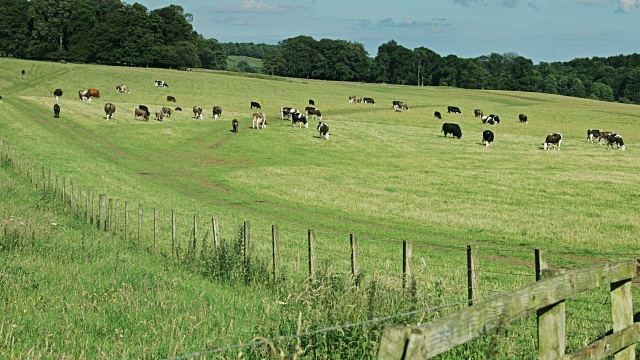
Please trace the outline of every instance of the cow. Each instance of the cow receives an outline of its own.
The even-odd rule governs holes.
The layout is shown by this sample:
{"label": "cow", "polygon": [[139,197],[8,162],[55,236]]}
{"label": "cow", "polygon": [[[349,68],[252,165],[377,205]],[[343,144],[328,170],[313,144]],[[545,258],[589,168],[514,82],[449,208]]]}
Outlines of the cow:
{"label": "cow", "polygon": [[147,119],[150,116],[150,112],[147,106],[143,105],[139,105],[138,109],[144,110],[146,114]]}
{"label": "cow", "polygon": [[555,147],[556,150],[560,150],[561,143],[562,139],[562,134],[558,133],[552,133],[547,136],[543,145],[544,150],[547,150],[551,148],[551,147]]}
{"label": "cow", "polygon": [[130,91],[126,85],[116,85],[116,91],[120,93],[130,93]]}
{"label": "cow", "polygon": [[461,114],[461,112],[459,108],[455,106],[448,106],[448,113],[452,113],[450,112]]}
{"label": "cow", "polygon": [[212,111],[214,120],[220,119],[222,114],[222,108],[219,106],[214,106]]}
{"label": "cow", "polygon": [[496,122],[494,118],[492,117],[488,117],[486,121],[486,123],[490,125],[495,126]]}
{"label": "cow", "polygon": [[104,107],[105,115],[106,113],[106,118],[107,120],[111,120],[113,119],[113,115],[116,111],[116,107],[114,104],[110,103],[106,103]]}
{"label": "cow", "polygon": [[78,93],[80,101],[86,100],[88,103],[91,99],[91,97],[87,90],[79,90]]}
{"label": "cow", "polygon": [[254,107],[258,109],[261,109],[261,105],[257,102],[255,102],[251,101],[250,109],[253,109]]}
{"label": "cow", "polygon": [[407,104],[402,101],[396,101],[398,100],[391,102],[393,103],[393,107],[395,111],[406,110],[408,110],[409,109]]}
{"label": "cow", "polygon": [[59,118],[60,112],[60,106],[57,104],[55,104],[53,108],[54,110],[54,118]]}
{"label": "cow", "polygon": [[489,117],[493,119],[495,123],[501,124],[499,116],[494,114],[490,114]]}
{"label": "cow", "polygon": [[284,120],[288,120],[291,118],[291,114],[292,114],[297,111],[293,108],[289,107],[281,107],[280,114],[281,112],[281,119]]}
{"label": "cow", "polygon": [[60,100],[58,99],[62,96],[63,92],[62,90],[58,88],[59,89],[55,89],[53,94],[54,94],[56,100]]}
{"label": "cow", "polygon": [[300,129],[304,124],[305,128],[308,128],[308,124],[307,117],[299,112],[297,111],[291,114],[291,120],[292,126],[294,126],[295,127],[298,122],[300,125]]}
{"label": "cow", "polygon": [[484,132],[483,130],[483,144],[488,147],[488,146],[492,146],[492,144],[494,140],[494,134],[493,132],[489,130],[485,130]]}
{"label": "cow", "polygon": [[155,80],[154,86],[159,87],[169,87],[169,85],[165,82],[161,80]]}
{"label": "cow", "polygon": [[625,147],[623,139],[619,135],[614,133],[615,134],[610,134],[607,138],[607,149],[609,149],[609,147],[613,147],[614,145],[618,148],[623,151],[625,150]]}
{"label": "cow", "polygon": [[442,119],[441,113],[437,111],[434,112],[434,117],[438,119]]}
{"label": "cow", "polygon": [[315,107],[315,103],[314,100],[310,99],[309,100],[309,105],[314,105]]}
{"label": "cow", "polygon": [[157,122],[158,121],[162,121],[163,119],[163,113],[161,109],[156,109],[155,114]]}
{"label": "cow", "polygon": [[322,115],[319,109],[317,109],[313,107],[306,107],[305,109],[305,113],[308,119],[310,115],[313,115],[316,119],[320,118],[318,119],[322,120]]}
{"label": "cow", "polygon": [[357,96],[349,96],[349,103],[353,103],[353,102],[357,103],[361,103],[362,100],[361,97]]}
{"label": "cow", "polygon": [[320,133],[320,137],[324,139],[329,140],[329,127],[327,123],[323,121],[320,121],[318,124],[317,129],[319,132]]}
{"label": "cow", "polygon": [[234,133],[238,133],[238,131],[239,123],[237,119],[233,119],[232,122],[233,131]]}
{"label": "cow", "polygon": [[262,129],[266,128],[267,123],[266,120],[266,115],[263,113],[254,113],[253,116],[252,124],[252,128],[256,128],[257,129],[262,128]]}
{"label": "cow", "polygon": [[609,135],[614,134],[614,132],[608,131],[599,131],[598,138],[598,144],[600,145],[605,141],[606,141],[609,136]]}
{"label": "cow", "polygon": [[2,100],[2,96],[0,94],[0,100]]}
{"label": "cow", "polygon": [[491,116],[483,116],[485,115],[481,116],[482,123],[485,124],[487,123],[490,117]]}
{"label": "cow", "polygon": [[483,111],[480,109],[475,109],[474,112],[474,117],[482,117],[483,115]]}
{"label": "cow", "polygon": [[459,139],[461,138],[462,134],[461,130],[458,124],[448,123],[444,123],[442,126],[442,130],[441,130],[446,138],[447,134],[451,134]]}
{"label": "cow", "polygon": [[92,98],[100,98],[100,93],[97,89],[91,88],[90,88],[87,90],[89,94]]}
{"label": "cow", "polygon": [[162,109],[161,109],[163,113],[163,117],[165,115],[170,118],[172,114],[172,109],[170,107],[164,106],[163,105]]}
{"label": "cow", "polygon": [[203,119],[202,110],[201,106],[197,105],[193,107],[194,118],[202,120]]}
{"label": "cow", "polygon": [[22,72],[22,75],[25,75],[25,70],[22,70],[21,74]]}
{"label": "cow", "polygon": [[139,108],[134,110],[134,120],[136,120],[140,117],[141,117],[146,121],[150,120],[149,119],[149,115],[148,112],[143,109],[139,109]]}
{"label": "cow", "polygon": [[167,101],[170,102],[176,102],[176,98],[173,96],[167,96]]}
{"label": "cow", "polygon": [[176,106],[175,111],[182,111],[182,108],[181,107],[177,107]]}
{"label": "cow", "polygon": [[375,105],[375,102],[373,98],[364,98],[363,101],[364,104],[370,104]]}
{"label": "cow", "polygon": [[528,123],[528,119],[526,115],[524,114],[519,114],[519,122],[522,123],[526,123],[524,124]]}
{"label": "cow", "polygon": [[599,137],[600,131],[598,130],[592,129],[588,129],[587,132],[587,142],[589,142],[593,143],[594,136],[595,137]]}

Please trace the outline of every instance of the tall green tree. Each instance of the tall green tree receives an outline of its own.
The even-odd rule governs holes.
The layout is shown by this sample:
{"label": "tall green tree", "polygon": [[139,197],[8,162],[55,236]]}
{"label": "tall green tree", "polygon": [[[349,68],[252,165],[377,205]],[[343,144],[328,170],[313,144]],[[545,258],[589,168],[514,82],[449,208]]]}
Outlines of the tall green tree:
{"label": "tall green tree", "polygon": [[28,23],[25,19],[25,14],[29,13],[29,7],[30,3],[26,0],[4,0],[0,2],[0,55],[3,56],[13,55],[18,57],[23,56],[26,49],[26,44],[30,33]]}

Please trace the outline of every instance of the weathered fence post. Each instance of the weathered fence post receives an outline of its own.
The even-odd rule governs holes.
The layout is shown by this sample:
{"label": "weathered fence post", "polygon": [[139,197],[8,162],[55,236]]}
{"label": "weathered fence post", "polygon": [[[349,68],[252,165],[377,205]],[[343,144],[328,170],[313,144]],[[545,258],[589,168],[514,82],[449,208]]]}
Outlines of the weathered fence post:
{"label": "weathered fence post", "polygon": [[90,190],[87,190],[86,193],[86,220],[87,224],[90,224],[91,220],[90,218],[91,214],[90,207],[90,203],[91,199]]}
{"label": "weathered fence post", "polygon": [[467,248],[467,261],[468,283],[468,305],[472,306],[474,302],[473,299],[480,297],[478,286],[478,257],[477,253],[478,251],[478,247],[469,245]]}
{"label": "weathered fence post", "polygon": [[47,190],[46,185],[45,179],[46,181],[45,172],[45,168],[42,164],[41,168],[41,172],[42,188],[41,188],[44,193]]}
{"label": "weathered fence post", "polygon": [[91,212],[92,224],[95,226],[97,222],[96,219],[95,200],[95,194],[92,193],[91,196]]}
{"label": "weathered fence post", "polygon": [[244,225],[244,260],[245,266],[249,266],[250,256],[251,237],[250,226],[250,222],[245,220]]}
{"label": "weathered fence post", "polygon": [[100,208],[99,217],[99,229],[102,231],[106,231],[106,195],[104,194],[99,194],[99,204]]}
{"label": "weathered fence post", "polygon": [[70,178],[69,193],[69,204],[72,209],[73,209],[74,205],[74,200],[73,202],[74,197],[74,193],[73,182]]}
{"label": "weathered fence post", "polygon": [[216,250],[218,250],[220,246],[219,229],[218,217],[212,217],[212,224],[213,238],[213,242]]}
{"label": "weathered fence post", "polygon": [[33,159],[31,159],[30,172],[30,180],[33,185],[34,182],[35,160]]}
{"label": "weathered fence post", "polygon": [[54,201],[59,199],[56,198],[59,196],[59,189],[58,176],[59,175],[55,174],[55,187],[53,193],[54,197]]}
{"label": "weathered fence post", "polygon": [[193,232],[192,247],[193,255],[195,258],[196,254],[197,244],[198,224],[198,217],[197,213],[194,213],[193,220]]}
{"label": "weathered fence post", "polygon": [[154,209],[154,255],[157,251],[158,242],[159,234],[159,212],[157,207],[155,208]]}
{"label": "weathered fence post", "polygon": [[406,289],[412,280],[411,281],[412,274],[411,269],[411,265],[412,249],[411,244],[404,240],[403,241],[403,281],[402,283],[403,289]]}
{"label": "weathered fence post", "polygon": [[315,247],[316,241],[315,234],[313,230],[308,230],[308,263],[309,275],[311,279],[315,279],[315,273],[316,251]]}
{"label": "weathered fence post", "polygon": [[130,225],[130,212],[129,201],[125,201],[125,223],[124,238],[126,243],[129,239]]}
{"label": "weathered fence post", "polygon": [[139,204],[138,209],[138,244],[141,248],[142,242],[143,220],[143,208],[142,204]]}
{"label": "weathered fence post", "polygon": [[177,256],[176,246],[177,238],[177,227],[176,223],[177,219],[177,214],[175,210],[172,210],[172,256],[178,257]]}
{"label": "weathered fence post", "polygon": [[64,177],[62,177],[62,188],[61,197],[63,205],[66,203],[66,178]]}
{"label": "weathered fence post", "polygon": [[272,225],[272,248],[273,270],[273,274],[274,280],[280,279],[280,265],[279,242],[279,225]]}
{"label": "weathered fence post", "polygon": [[77,208],[79,213],[81,213],[82,209],[81,210],[82,205],[82,201],[83,199],[82,194],[82,190],[81,185],[78,185],[78,193],[76,205]]}
{"label": "weathered fence post", "polygon": [[113,208],[113,199],[109,197],[108,202],[107,222],[106,230],[111,234],[112,228],[112,224],[113,216],[112,218]]}
{"label": "weathered fence post", "polygon": [[[623,330],[634,323],[634,315],[632,303],[632,294],[631,290],[632,283],[631,279],[628,279],[610,284],[611,296],[611,302],[613,326],[613,330],[614,334],[619,331]],[[635,345],[631,345],[615,354],[615,360],[635,360]]]}
{"label": "weathered fence post", "polygon": [[115,227],[114,231],[116,236],[120,235],[119,234],[120,216],[120,210],[119,212],[120,205],[120,201],[121,200],[117,199],[115,201]]}
{"label": "weathered fence post", "polygon": [[[537,311],[538,350],[538,358],[541,360],[548,360],[560,358],[565,354],[566,348],[565,321],[565,300],[559,302],[544,308]],[[545,250],[535,249],[535,261],[536,281],[539,281],[553,276],[548,268]]]}
{"label": "weathered fence post", "polygon": [[350,234],[350,251],[351,269],[351,273],[354,278],[358,275],[359,271],[358,256],[358,245],[356,236],[354,234]]}

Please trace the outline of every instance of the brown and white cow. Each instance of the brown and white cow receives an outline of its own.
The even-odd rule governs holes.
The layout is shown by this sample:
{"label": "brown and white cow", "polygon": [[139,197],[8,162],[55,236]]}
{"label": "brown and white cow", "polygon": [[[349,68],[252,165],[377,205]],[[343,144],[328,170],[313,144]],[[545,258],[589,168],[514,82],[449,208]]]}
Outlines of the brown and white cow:
{"label": "brown and white cow", "polygon": [[85,101],[90,102],[91,98],[91,97],[88,91],[86,90],[79,90],[78,93],[80,101],[87,100]]}
{"label": "brown and white cow", "polygon": [[318,119],[322,120],[322,115],[319,109],[317,109],[313,107],[306,107],[305,110],[305,114],[308,119],[310,115],[311,115]]}
{"label": "brown and white cow", "polygon": [[197,105],[193,107],[194,118],[202,120],[203,118],[202,111],[202,107],[198,105]]}
{"label": "brown and white cow", "polygon": [[143,110],[145,109],[141,109],[137,108],[139,109],[135,109],[134,114],[134,120],[136,120],[140,117],[141,117],[146,121],[150,120],[149,119],[147,111]]}
{"label": "brown and white cow", "polygon": [[116,87],[116,91],[120,93],[130,93],[130,91],[126,85],[117,85]]}
{"label": "brown and white cow", "polygon": [[475,109],[474,112],[474,117],[482,117],[483,115],[483,111],[480,109]]}
{"label": "brown and white cow", "polygon": [[161,109],[156,109],[155,114],[157,122],[158,121],[162,121],[163,119],[163,113]]}
{"label": "brown and white cow", "polygon": [[173,111],[172,110],[170,107],[164,106],[163,105],[162,109],[161,109],[163,113],[163,117],[165,115],[170,118],[170,115],[171,117]]}
{"label": "brown and white cow", "polygon": [[94,88],[90,88],[87,90],[89,94],[92,98],[100,98],[100,94],[99,90],[98,90]]}
{"label": "brown and white cow", "polygon": [[106,103],[104,107],[104,109],[106,116],[106,120],[108,120],[108,121],[113,119],[113,115],[116,111],[116,107],[114,104],[110,103]]}
{"label": "brown and white cow", "polygon": [[361,97],[357,96],[349,96],[349,103],[361,103],[362,100]]}
{"label": "brown and white cow", "polygon": [[266,115],[263,113],[254,113],[253,115],[252,124],[252,128],[258,129],[260,128],[265,129],[267,124],[266,119]]}
{"label": "brown and white cow", "polygon": [[552,133],[554,134],[549,134],[546,138],[544,143],[543,144],[544,150],[547,150],[551,148],[551,147],[555,147],[556,150],[560,150],[560,148],[562,140],[562,134],[558,133]]}
{"label": "brown and white cow", "polygon": [[393,103],[393,107],[395,111],[406,110],[408,110],[409,109],[407,104],[402,101],[398,101],[396,100],[391,103]]}
{"label": "brown and white cow", "polygon": [[615,133],[611,131],[599,131],[598,135],[598,144],[600,145],[606,141],[607,141],[608,136]]}
{"label": "brown and white cow", "polygon": [[222,114],[222,108],[219,106],[214,106],[212,111],[214,120],[220,119]]}
{"label": "brown and white cow", "polygon": [[281,107],[281,111],[280,112],[282,121],[283,120],[288,120],[291,118],[291,114],[292,114],[298,111],[297,110],[291,107]]}

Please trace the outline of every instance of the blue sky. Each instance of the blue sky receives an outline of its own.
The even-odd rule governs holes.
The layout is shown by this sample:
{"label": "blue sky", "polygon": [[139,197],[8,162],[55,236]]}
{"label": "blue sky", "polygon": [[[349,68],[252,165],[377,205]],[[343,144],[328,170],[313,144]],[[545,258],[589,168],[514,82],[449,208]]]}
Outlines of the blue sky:
{"label": "blue sky", "polygon": [[607,56],[640,52],[640,0],[398,0],[393,1],[361,0],[178,0],[172,1],[144,0],[139,2],[151,10],[171,4],[181,5],[185,11],[194,14],[193,27],[207,38],[215,38],[223,42],[249,42],[275,44],[281,40],[299,35],[309,35],[318,40],[322,38],[341,39],[362,43],[371,56],[375,56],[379,45],[391,39],[408,48],[424,46],[442,55],[454,54],[461,57],[475,57],[492,53],[515,52],[534,61],[566,61],[578,57]]}

